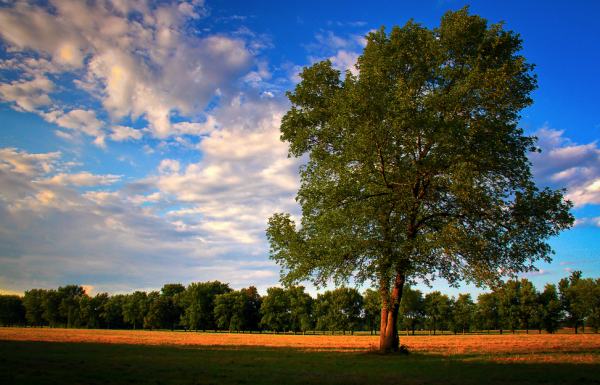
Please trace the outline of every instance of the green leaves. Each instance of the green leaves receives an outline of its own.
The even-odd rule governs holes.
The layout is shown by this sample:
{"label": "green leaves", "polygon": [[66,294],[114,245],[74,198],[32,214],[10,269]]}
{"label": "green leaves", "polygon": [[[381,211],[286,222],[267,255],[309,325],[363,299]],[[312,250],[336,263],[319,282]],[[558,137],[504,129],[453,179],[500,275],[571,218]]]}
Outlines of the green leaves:
{"label": "green leaves", "polygon": [[523,42],[519,35],[503,29],[502,24],[492,25],[465,9],[444,14],[439,28],[430,30],[412,21],[387,33],[383,28],[367,35],[367,45],[358,60],[358,77],[346,72],[344,79],[328,60],[304,69],[301,81],[289,96],[292,106],[281,124],[282,139],[290,144],[290,157],[309,153],[311,159],[301,170],[302,183],[297,199],[302,207],[302,219],[298,229],[288,214],[275,214],[269,221],[267,236],[271,245],[271,257],[282,266],[282,281],[289,285],[308,278],[320,286],[333,279],[336,284],[348,282],[351,277],[358,283],[373,279],[386,291],[398,275],[428,280],[436,276],[446,278],[452,286],[463,280],[481,285],[496,282],[500,277],[534,269],[532,263],[539,259],[549,260],[551,252],[547,239],[572,225],[571,204],[563,199],[564,191],[540,190],[534,186],[527,154],[534,147],[535,139],[524,135],[517,123],[520,111],[532,103],[530,94],[538,86],[532,67],[519,53]]}

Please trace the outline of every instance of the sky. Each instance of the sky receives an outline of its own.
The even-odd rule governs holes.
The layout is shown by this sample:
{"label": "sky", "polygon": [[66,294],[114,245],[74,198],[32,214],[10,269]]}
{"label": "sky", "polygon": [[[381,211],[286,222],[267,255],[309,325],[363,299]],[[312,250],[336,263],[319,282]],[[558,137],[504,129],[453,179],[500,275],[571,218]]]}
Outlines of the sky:
{"label": "sky", "polygon": [[[439,25],[442,14],[470,5],[470,11],[521,35],[526,61],[536,64],[539,88],[532,94],[534,105],[523,111],[519,124],[527,134],[537,136],[542,153],[530,156],[537,185],[568,189],[565,197],[573,202],[576,226],[549,241],[556,253],[551,264],[538,262],[539,272],[524,274],[540,289],[580,269],[585,277],[600,278],[600,149],[600,88],[598,34],[600,3],[593,1],[510,1],[503,2],[438,0],[380,2],[348,1],[307,1],[299,2],[208,0],[174,1],[121,0],[77,1],[71,0],[25,1],[0,0],[0,293],[19,294],[32,288],[50,289],[70,284],[82,285],[91,294],[158,290],[165,284],[221,280],[236,289],[255,285],[263,295],[268,287],[279,286],[279,268],[270,258],[265,232],[268,218],[276,212],[289,212],[299,219],[300,211],[295,199],[300,183],[298,169],[306,159],[287,158],[287,145],[279,140],[280,121],[290,106],[284,92],[293,90],[303,67],[328,58],[340,70],[352,69],[365,44],[364,35],[383,26],[389,30],[412,19],[431,29]],[[442,280],[435,280],[433,288],[419,287],[425,291],[478,293],[478,289],[466,285],[453,290]]]}

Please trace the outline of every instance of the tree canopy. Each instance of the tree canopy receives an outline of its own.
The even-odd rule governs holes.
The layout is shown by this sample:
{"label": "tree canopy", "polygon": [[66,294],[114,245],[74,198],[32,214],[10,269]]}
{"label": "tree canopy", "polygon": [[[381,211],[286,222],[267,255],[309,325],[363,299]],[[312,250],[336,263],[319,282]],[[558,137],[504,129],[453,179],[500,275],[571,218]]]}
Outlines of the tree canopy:
{"label": "tree canopy", "polygon": [[540,259],[549,261],[552,251],[546,240],[572,225],[571,204],[563,199],[563,190],[538,189],[534,184],[527,153],[536,150],[534,137],[526,136],[517,123],[522,109],[532,104],[531,93],[537,86],[533,68],[519,53],[523,45],[519,35],[476,15],[471,15],[464,9],[443,15],[439,28],[430,30],[411,20],[403,27],[394,27],[389,34],[383,28],[366,36],[367,44],[356,65],[358,74],[337,71],[328,60],[306,67],[300,75],[302,80],[288,96],[292,106],[282,120],[281,139],[289,143],[289,156],[309,155],[309,160],[301,169],[301,184],[297,198],[302,208],[302,219],[298,228],[288,213],[277,213],[270,218],[267,234],[271,247],[271,257],[282,266],[282,282],[293,285],[308,278],[320,287],[332,280],[337,283],[375,281],[382,296],[381,350],[398,349],[396,322],[404,283],[419,278],[426,282],[437,276],[456,286],[461,280],[484,286],[496,282],[500,277],[535,270],[533,262]]}

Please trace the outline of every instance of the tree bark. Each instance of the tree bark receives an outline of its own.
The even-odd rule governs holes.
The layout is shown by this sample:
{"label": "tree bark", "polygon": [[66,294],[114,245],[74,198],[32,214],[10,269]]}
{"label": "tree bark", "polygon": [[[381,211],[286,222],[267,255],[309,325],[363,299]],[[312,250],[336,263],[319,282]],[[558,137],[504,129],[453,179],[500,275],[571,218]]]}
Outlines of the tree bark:
{"label": "tree bark", "polygon": [[387,292],[386,287],[382,285],[381,293],[382,297],[381,327],[380,332],[380,351],[385,352],[394,352],[399,350],[399,339],[397,327],[398,312],[402,293],[403,286],[405,282],[405,276],[397,272],[394,287],[391,294]]}

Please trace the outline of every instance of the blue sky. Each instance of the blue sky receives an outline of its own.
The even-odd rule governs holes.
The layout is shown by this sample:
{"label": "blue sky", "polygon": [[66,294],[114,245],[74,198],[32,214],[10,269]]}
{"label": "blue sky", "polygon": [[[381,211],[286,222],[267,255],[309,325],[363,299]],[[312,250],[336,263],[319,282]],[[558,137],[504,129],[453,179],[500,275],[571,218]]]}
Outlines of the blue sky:
{"label": "blue sky", "polygon": [[[274,212],[300,213],[294,199],[299,185],[298,168],[304,159],[287,158],[287,146],[279,141],[279,122],[289,107],[285,92],[294,88],[301,67],[329,58],[338,69],[352,69],[370,30],[404,24],[411,18],[433,29],[447,10],[457,10],[470,3],[455,1],[387,2],[329,1],[282,2],[268,1],[177,1],[109,0],[92,2],[61,0],[38,2],[4,0],[0,7],[0,293],[20,293],[31,288],[54,288],[72,283],[88,287],[89,292],[129,293],[135,290],[156,290],[166,283],[220,280],[236,288],[256,285],[261,293],[278,284],[279,268],[269,259],[265,231],[267,220]],[[543,7],[531,1],[471,1],[470,11],[520,34],[524,41],[522,54],[536,66],[540,88],[533,93],[534,105],[523,112],[520,124],[529,134],[538,136],[543,153],[531,157],[536,182],[541,186],[568,188],[567,198],[575,204],[576,227],[550,241],[556,252],[552,264],[538,263],[540,272],[526,275],[539,289],[568,275],[571,270],[582,270],[585,277],[600,277],[600,151],[597,146],[600,130],[598,23],[600,7],[595,1],[545,2]],[[434,281],[434,289],[449,293],[478,292],[473,288],[448,289],[445,281]]]}

